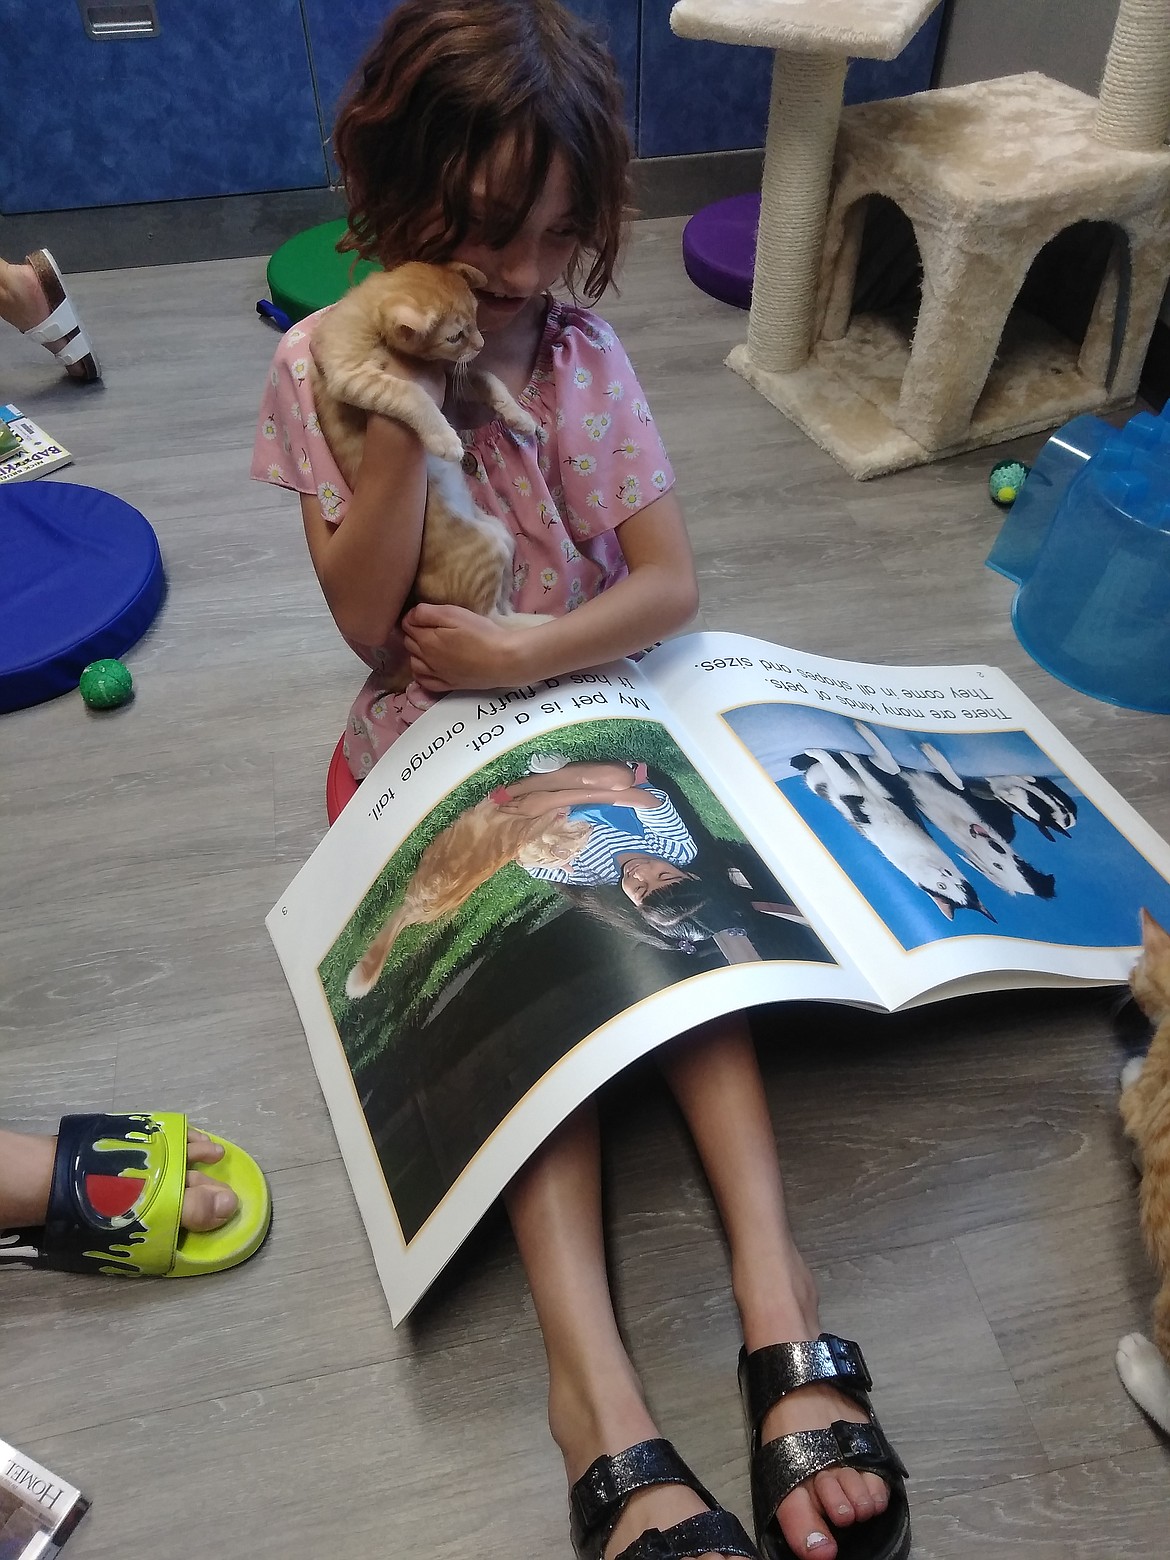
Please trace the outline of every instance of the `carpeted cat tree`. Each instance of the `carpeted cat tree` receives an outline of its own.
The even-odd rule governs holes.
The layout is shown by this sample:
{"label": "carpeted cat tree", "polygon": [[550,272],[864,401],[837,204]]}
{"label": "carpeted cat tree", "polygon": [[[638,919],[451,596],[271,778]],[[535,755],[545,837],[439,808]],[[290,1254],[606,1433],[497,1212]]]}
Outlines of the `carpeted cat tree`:
{"label": "carpeted cat tree", "polygon": [[[670,25],[681,36],[772,48],[775,62],[748,341],[731,352],[727,363],[860,479],[1056,425],[1074,414],[1132,401],[1170,270],[1170,0],[1123,0],[1097,100],[1036,72],[840,109],[847,57],[895,58],[934,6],[935,0],[678,0]],[[1110,224],[1113,244],[1083,341],[1078,347],[1015,305],[1031,265],[1046,244],[1081,221]],[[909,330],[892,316],[854,311],[854,292],[867,208],[875,195],[893,202],[910,221],[922,263],[921,306]]]}

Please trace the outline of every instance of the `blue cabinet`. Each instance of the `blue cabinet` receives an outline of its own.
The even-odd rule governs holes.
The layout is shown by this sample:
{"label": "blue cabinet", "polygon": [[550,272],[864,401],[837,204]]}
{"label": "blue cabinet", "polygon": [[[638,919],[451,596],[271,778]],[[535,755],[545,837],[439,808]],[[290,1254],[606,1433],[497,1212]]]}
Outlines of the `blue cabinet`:
{"label": "blue cabinet", "polygon": [[302,0],[324,134],[330,135],[343,92],[363,56],[386,20],[402,0]]}
{"label": "blue cabinet", "polygon": [[[0,136],[6,157],[0,209],[7,214],[325,186],[333,171],[324,148],[345,86],[385,19],[403,0],[254,0],[245,6],[217,0],[156,0],[158,35],[100,42],[86,35],[77,0],[0,0],[0,25],[4,39],[4,83],[0,98]],[[564,0],[572,10],[596,26],[613,52],[625,87],[627,115],[642,158],[763,145],[772,65],[769,51],[680,40],[669,31],[670,0]],[[941,5],[896,62],[851,62],[845,100],[860,101],[928,87],[941,24]]]}
{"label": "blue cabinet", "polygon": [[[313,67],[324,135],[329,137],[344,90],[364,54],[385,20],[403,0],[303,0]],[[566,0],[567,8],[595,26],[614,56],[625,87],[627,115],[632,130],[635,124],[638,86],[639,21],[637,0]]]}
{"label": "blue cabinet", "polygon": [[[669,30],[669,14],[674,0],[641,0],[641,29],[638,152],[643,157],[760,147],[764,144],[773,60],[772,51],[681,39]],[[886,62],[853,60],[846,77],[845,102],[860,102],[922,90],[930,86],[943,13],[941,3],[897,59]]]}
{"label": "blue cabinet", "polygon": [[76,0],[0,0],[4,83],[0,98],[0,136],[5,166],[0,208],[8,213],[130,203],[314,186],[325,183],[324,157],[299,0],[264,0],[248,5],[225,4],[220,0],[157,0],[161,28],[156,36],[97,42],[86,35]]}

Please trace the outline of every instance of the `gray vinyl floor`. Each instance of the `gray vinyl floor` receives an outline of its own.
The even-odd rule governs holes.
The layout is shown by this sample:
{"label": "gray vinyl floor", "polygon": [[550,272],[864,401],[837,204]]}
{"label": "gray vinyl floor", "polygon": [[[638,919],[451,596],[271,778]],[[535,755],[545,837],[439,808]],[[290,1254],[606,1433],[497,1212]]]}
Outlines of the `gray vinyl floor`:
{"label": "gray vinyl floor", "polygon": [[[276,1224],[264,1252],[241,1271],[199,1282],[143,1285],[17,1271],[0,1275],[0,1434],[90,1491],[95,1507],[69,1546],[70,1560],[326,1555],[503,1559],[569,1553],[558,1459],[545,1430],[543,1349],[506,1222],[493,1214],[409,1322],[393,1331],[300,1027],[262,919],[324,831],[323,774],[361,670],[333,628],[311,572],[294,499],[246,480],[256,403],[275,337],[252,312],[265,282],[260,258],[81,275],[70,283],[107,366],[105,386],[89,392],[60,381],[41,348],[0,334],[0,390],[74,449],[70,479],[115,491],[145,511],[160,535],[171,589],[158,623],[129,657],[139,694],[124,712],[96,718],[73,695],[0,720],[0,1109],[4,1124],[47,1131],[64,1110],[159,1105],[184,1109],[250,1148],[271,1176]],[[821,1285],[825,1324],[861,1340],[877,1376],[878,1412],[910,1465],[918,1560],[1164,1556],[1170,1548],[1170,1456],[1114,1375],[1116,1339],[1146,1319],[1154,1284],[1136,1236],[1135,1178],[1117,1126],[1113,993],[976,999],[889,1019],[813,1007],[772,1011],[758,1026],[794,1222]],[[620,297],[606,307],[635,360],[674,458],[697,552],[708,624],[861,659],[1000,663],[1163,834],[1170,834],[1170,722],[1090,701],[1047,676],[1020,650],[1009,624],[1010,586],[982,566],[1000,519],[985,495],[988,451],[859,486],[721,365],[744,317],[692,289],[680,266],[679,220],[639,228]],[[733,1372],[738,1341],[713,1206],[673,1113],[648,1068],[635,1088],[618,1083],[605,1106],[613,1264],[624,1323],[664,1431],[727,1502],[747,1516],[747,1478]]]}

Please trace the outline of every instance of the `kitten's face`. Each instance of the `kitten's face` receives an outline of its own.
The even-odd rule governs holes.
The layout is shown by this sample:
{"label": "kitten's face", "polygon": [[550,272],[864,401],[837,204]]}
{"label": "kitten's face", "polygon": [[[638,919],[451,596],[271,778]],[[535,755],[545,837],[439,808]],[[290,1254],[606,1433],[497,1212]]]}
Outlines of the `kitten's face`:
{"label": "kitten's face", "polygon": [[377,283],[377,307],[380,330],[389,346],[409,357],[454,364],[471,361],[485,344],[476,322],[477,302],[473,288],[484,285],[483,273],[459,262],[439,266],[414,261],[385,274]]}
{"label": "kitten's face", "polygon": [[1135,999],[1142,1010],[1156,1025],[1170,1018],[1170,936],[1144,908],[1141,913],[1142,935],[1142,951],[1130,976],[1130,983]]}

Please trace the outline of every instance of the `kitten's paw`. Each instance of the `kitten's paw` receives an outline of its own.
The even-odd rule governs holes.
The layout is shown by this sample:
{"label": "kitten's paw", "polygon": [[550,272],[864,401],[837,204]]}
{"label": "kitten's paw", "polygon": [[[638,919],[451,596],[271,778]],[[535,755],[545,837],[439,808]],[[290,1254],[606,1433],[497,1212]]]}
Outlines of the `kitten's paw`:
{"label": "kitten's paw", "polygon": [[1128,1060],[1123,1067],[1119,1076],[1120,1087],[1123,1091],[1133,1085],[1141,1075],[1145,1059],[1141,1056],[1137,1056]]}
{"label": "kitten's paw", "polygon": [[1164,1430],[1170,1433],[1170,1371],[1153,1344],[1140,1333],[1124,1336],[1117,1345],[1116,1366],[1123,1383],[1132,1398]]}
{"label": "kitten's paw", "polygon": [[503,419],[507,427],[514,433],[523,438],[531,437],[536,433],[537,424],[534,418],[520,407],[516,406],[503,413]]}
{"label": "kitten's paw", "polygon": [[444,432],[436,430],[427,434],[423,441],[427,453],[447,462],[457,464],[462,462],[465,452],[461,438],[452,428]]}

